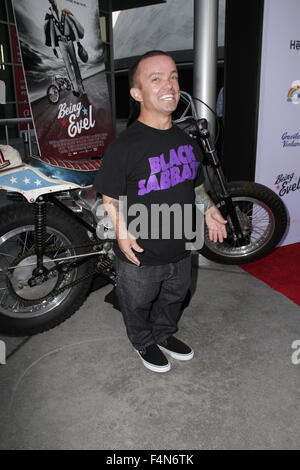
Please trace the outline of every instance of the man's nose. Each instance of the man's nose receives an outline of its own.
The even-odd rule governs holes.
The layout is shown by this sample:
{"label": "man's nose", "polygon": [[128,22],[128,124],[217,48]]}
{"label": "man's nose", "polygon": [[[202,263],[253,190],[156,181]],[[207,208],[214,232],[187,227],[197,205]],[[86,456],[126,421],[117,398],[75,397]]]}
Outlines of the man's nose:
{"label": "man's nose", "polygon": [[170,89],[174,88],[173,87],[173,83],[172,79],[166,79],[165,83],[167,88]]}

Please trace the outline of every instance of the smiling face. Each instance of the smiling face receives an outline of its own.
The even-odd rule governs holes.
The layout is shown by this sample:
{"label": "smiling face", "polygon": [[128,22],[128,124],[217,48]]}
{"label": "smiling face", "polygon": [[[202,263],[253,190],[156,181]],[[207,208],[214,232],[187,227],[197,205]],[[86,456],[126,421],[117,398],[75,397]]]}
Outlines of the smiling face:
{"label": "smiling face", "polygon": [[169,56],[163,55],[159,55],[143,59],[140,63],[137,70],[135,78],[135,86],[130,91],[132,97],[141,104],[141,115],[152,120],[159,119],[163,117],[171,117],[172,112],[176,109],[179,100],[180,94],[178,79],[178,74],[175,63]]}

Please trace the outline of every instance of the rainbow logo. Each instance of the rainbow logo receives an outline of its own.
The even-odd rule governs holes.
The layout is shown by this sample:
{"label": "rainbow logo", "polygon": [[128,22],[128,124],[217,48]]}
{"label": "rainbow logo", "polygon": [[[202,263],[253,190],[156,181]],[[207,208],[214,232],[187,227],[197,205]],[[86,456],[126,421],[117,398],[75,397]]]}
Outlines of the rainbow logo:
{"label": "rainbow logo", "polygon": [[293,82],[287,96],[287,100],[288,102],[292,102],[294,104],[299,104],[300,102],[300,81],[298,80]]}

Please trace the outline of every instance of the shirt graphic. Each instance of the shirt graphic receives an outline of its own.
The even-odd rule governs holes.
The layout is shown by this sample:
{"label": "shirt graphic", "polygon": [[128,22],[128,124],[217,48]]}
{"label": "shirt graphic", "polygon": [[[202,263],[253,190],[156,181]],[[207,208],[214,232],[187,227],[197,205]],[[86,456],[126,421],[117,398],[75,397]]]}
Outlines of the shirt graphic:
{"label": "shirt graphic", "polygon": [[148,158],[150,169],[150,173],[148,178],[139,180],[138,185],[138,195],[141,196],[149,193],[152,191],[164,190],[174,186],[187,180],[195,180],[200,163],[197,161],[193,151],[193,145],[181,145],[176,149],[170,149],[167,161],[164,153],[158,156]]}

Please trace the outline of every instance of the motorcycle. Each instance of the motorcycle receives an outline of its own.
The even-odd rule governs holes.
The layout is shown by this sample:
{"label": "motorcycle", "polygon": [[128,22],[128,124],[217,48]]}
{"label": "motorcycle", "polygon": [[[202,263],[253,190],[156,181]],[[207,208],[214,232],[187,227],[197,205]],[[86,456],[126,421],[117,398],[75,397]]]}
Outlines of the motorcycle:
{"label": "motorcycle", "polygon": [[52,81],[51,85],[47,88],[47,96],[48,100],[51,104],[55,104],[59,101],[60,97],[60,91],[65,90],[71,91],[71,83],[68,77],[62,75],[56,74],[58,75],[52,76]]}
{"label": "motorcycle", "polygon": [[[113,243],[114,233],[111,221],[104,211],[101,198],[91,187],[97,171],[101,171],[101,159],[69,161],[46,157],[29,157],[25,163],[12,147],[1,146],[2,153],[0,165],[0,188],[5,190],[9,203],[0,210],[0,332],[7,335],[26,336],[46,331],[58,325],[75,313],[84,302],[90,290],[94,277],[99,275],[108,283],[115,284]],[[185,128],[186,132],[199,143],[205,156],[203,164],[207,171],[207,190],[227,221],[227,238],[222,244],[210,242],[207,229],[205,229],[204,245],[200,253],[211,260],[227,264],[241,264],[261,258],[271,251],[280,241],[286,229],[287,223],[286,209],[281,199],[267,187],[253,182],[227,182],[223,172],[205,120],[199,119],[192,97],[181,91],[181,98],[187,107],[175,124]]]}

